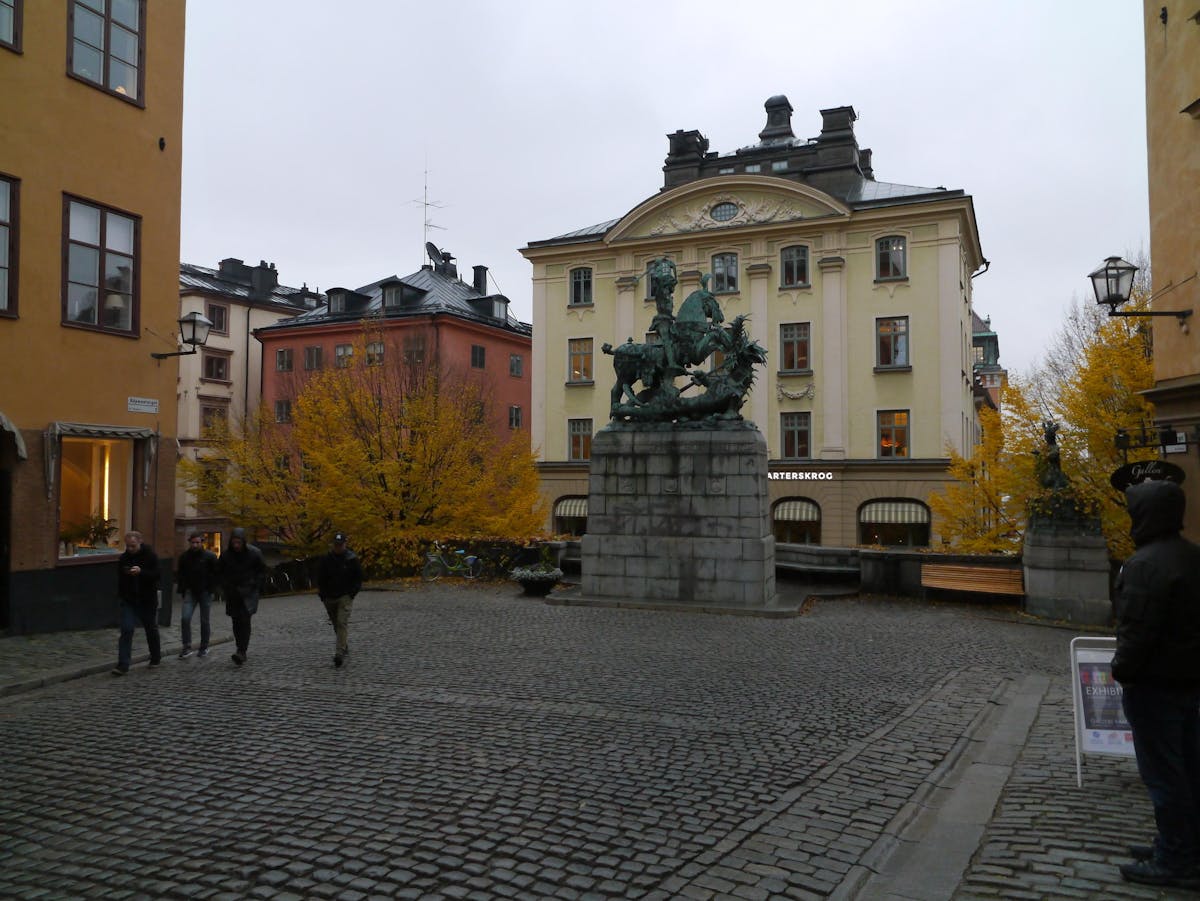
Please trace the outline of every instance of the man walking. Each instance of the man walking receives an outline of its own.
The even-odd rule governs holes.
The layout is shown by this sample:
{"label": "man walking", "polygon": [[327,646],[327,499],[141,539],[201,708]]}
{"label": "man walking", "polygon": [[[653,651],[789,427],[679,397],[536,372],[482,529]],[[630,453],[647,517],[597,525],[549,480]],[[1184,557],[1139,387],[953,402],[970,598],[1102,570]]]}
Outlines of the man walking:
{"label": "man walking", "polygon": [[240,667],[246,661],[251,630],[251,620],[257,609],[259,597],[266,577],[266,564],[259,549],[245,540],[245,528],[238,527],[232,530],[229,545],[222,553],[218,561],[218,579],[225,602],[227,615],[231,617],[236,648],[231,660]]}
{"label": "man walking", "polygon": [[354,598],[361,589],[362,581],[362,572],[360,563],[354,552],[348,549],[346,534],[339,532],[334,535],[332,550],[321,558],[318,575],[318,591],[336,635],[336,647],[333,662],[336,667],[341,667],[348,653],[348,627]]}
{"label": "man walking", "polygon": [[160,638],[157,621],[159,574],[158,558],[152,548],[143,543],[141,532],[131,531],[125,534],[126,549],[119,558],[117,591],[120,601],[118,659],[117,666],[111,671],[114,676],[123,676],[128,672],[131,660],[133,634],[139,622],[144,628],[150,652],[149,667],[158,667],[161,661]]}
{"label": "man walking", "polygon": [[1127,881],[1151,885],[1200,888],[1200,666],[1200,547],[1180,537],[1186,498],[1178,484],[1167,481],[1146,481],[1126,489],[1136,550],[1123,567],[1117,583],[1117,648],[1111,665],[1114,678],[1121,683],[1123,709],[1132,731],[1138,769],[1153,804],[1157,833],[1153,846],[1130,848],[1137,861],[1119,868]]}
{"label": "man walking", "polygon": [[202,535],[192,532],[188,539],[188,549],[180,556],[177,566],[177,579],[178,589],[183,601],[180,621],[182,648],[179,655],[181,659],[192,655],[191,634],[191,622],[196,606],[200,608],[200,646],[198,656],[205,657],[208,653],[211,630],[210,615],[213,591],[217,580],[217,556],[203,547]]}

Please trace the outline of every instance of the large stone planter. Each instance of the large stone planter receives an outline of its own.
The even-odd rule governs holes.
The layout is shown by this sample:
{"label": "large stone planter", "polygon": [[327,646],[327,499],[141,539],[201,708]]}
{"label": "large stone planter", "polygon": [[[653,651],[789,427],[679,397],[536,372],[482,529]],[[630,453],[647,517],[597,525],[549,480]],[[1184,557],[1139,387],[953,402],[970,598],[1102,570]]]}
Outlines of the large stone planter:
{"label": "large stone planter", "polygon": [[744,422],[728,428],[669,426],[651,429],[610,426],[594,436],[590,474],[588,530],[582,541],[581,596],[590,600],[718,608],[767,609],[776,603],[774,539],[769,530],[766,444],[761,432]]}

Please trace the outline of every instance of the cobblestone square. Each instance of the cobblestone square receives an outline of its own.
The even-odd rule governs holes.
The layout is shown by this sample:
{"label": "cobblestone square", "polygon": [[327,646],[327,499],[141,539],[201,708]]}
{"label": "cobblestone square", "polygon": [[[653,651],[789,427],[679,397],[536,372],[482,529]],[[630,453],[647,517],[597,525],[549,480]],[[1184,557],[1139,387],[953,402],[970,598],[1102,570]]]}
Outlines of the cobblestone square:
{"label": "cobblestone square", "polygon": [[1075,788],[1067,650],[1071,632],[1013,621],[986,608],[849,598],[822,600],[801,618],[781,619],[551,606],[519,596],[510,585],[444,585],[364,592],[355,604],[347,666],[332,667],[333,633],[315,596],[265,599],[244,668],[230,663],[231,645],[218,643],[209,659],[167,657],[158,671],[139,665],[125,678],[95,675],[0,699],[5,785],[0,804],[0,897],[331,898],[850,898],[877,884],[892,849],[916,838],[905,832],[984,737],[980,726],[1032,684],[1033,725],[956,892],[960,898],[1159,897],[1155,892],[1122,885],[1116,868],[1127,842],[1145,840],[1153,828],[1131,761],[1088,762],[1083,791]]}

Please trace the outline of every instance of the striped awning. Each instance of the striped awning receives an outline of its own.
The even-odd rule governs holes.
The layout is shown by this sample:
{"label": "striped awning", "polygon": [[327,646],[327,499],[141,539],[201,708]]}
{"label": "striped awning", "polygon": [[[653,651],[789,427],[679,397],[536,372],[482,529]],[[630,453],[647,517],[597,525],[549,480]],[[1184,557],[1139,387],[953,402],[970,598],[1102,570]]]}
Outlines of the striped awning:
{"label": "striped awning", "polygon": [[774,521],[803,522],[820,522],[820,509],[815,502],[803,499],[792,499],[779,502],[774,509]]}
{"label": "striped awning", "polygon": [[904,500],[890,500],[886,501],[874,501],[866,504],[860,509],[859,519],[861,523],[886,524],[928,524],[930,520],[928,508],[920,502]]}
{"label": "striped awning", "polygon": [[577,497],[560,499],[555,503],[554,512],[554,516],[559,517],[581,517],[586,518],[588,515],[588,502],[587,498]]}

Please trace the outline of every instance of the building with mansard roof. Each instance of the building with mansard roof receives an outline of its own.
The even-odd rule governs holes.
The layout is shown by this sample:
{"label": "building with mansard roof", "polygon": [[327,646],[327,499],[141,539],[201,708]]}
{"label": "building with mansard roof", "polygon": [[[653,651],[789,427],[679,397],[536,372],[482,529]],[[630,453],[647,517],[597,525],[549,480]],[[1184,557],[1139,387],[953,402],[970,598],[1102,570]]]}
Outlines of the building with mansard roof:
{"label": "building with mansard roof", "polygon": [[770,355],[742,411],[767,437],[773,530],[780,541],[833,545],[928,545],[935,540],[927,499],[945,484],[949,448],[969,456],[977,434],[973,358],[972,278],[985,268],[971,196],[960,189],[915,186],[876,179],[871,151],[858,145],[853,107],[822,109],[820,133],[810,139],[796,137],[786,96],[766,100],[767,122],[755,143],[719,154],[699,131],[675,131],[669,137],[662,189],[618,218],[528,243],[521,252],[532,263],[534,342],[532,442],[539,449],[542,490],[552,512],[551,530],[579,534],[585,530],[591,436],[608,421],[613,369],[600,346],[646,339],[655,310],[645,272],[653,258],[672,258],[680,276],[675,298],[685,298],[707,276],[728,320],[745,313],[752,334]]}

